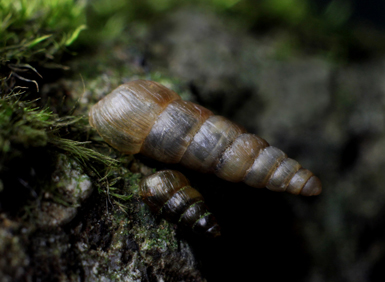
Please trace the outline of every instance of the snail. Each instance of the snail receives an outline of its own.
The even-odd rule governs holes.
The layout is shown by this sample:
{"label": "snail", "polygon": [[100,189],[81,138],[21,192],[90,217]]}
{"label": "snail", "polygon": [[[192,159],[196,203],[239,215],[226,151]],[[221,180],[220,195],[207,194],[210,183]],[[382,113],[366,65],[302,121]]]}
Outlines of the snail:
{"label": "snail", "polygon": [[191,228],[196,233],[210,237],[216,237],[220,235],[220,229],[214,216],[209,212],[202,196],[197,190],[192,187],[186,177],[181,172],[170,170],[163,170],[155,173],[142,179],[139,185],[139,194],[144,202],[148,205],[153,212],[160,215],[172,223],[181,223],[186,227]]}
{"label": "snail", "polygon": [[321,182],[312,172],[304,168],[296,161],[290,158],[283,152],[256,135],[248,133],[240,126],[221,116],[215,115],[209,110],[197,104],[187,101],[183,101],[177,93],[156,82],[143,80],[137,80],[121,85],[92,107],[89,113],[89,119],[91,126],[95,128],[104,140],[119,151],[128,154],[140,153],[165,163],[179,163],[189,168],[203,172],[215,173],[218,177],[233,182],[243,182],[250,186],[258,188],[266,187],[271,190],[311,196],[320,194],[322,190]]}

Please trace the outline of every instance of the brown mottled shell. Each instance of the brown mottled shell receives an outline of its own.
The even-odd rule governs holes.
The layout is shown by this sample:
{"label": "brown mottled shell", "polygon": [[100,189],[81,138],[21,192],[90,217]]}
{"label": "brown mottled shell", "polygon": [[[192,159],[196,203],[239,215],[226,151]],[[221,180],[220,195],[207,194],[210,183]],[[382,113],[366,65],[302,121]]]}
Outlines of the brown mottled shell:
{"label": "brown mottled shell", "polygon": [[179,95],[158,83],[152,81],[136,80],[120,86],[92,107],[89,114],[90,123],[98,132],[106,142],[123,153],[130,154],[141,153],[164,163],[180,163],[189,168],[204,172],[214,173],[219,177],[232,182],[244,182],[250,186],[258,188],[266,187],[270,190],[308,196],[321,194],[322,188],[320,180],[296,161],[287,157],[285,153],[275,147],[271,146],[263,139],[255,135],[247,133],[243,128],[223,117],[215,115],[207,109],[191,102],[181,100]]}
{"label": "brown mottled shell", "polygon": [[159,214],[167,220],[174,223],[180,223],[198,233],[210,237],[216,237],[220,235],[220,229],[214,216],[209,212],[202,196],[197,190],[190,186],[189,182],[184,175],[177,171],[169,170],[164,170],[143,178],[139,185],[139,193],[144,203],[146,203],[154,213]]}

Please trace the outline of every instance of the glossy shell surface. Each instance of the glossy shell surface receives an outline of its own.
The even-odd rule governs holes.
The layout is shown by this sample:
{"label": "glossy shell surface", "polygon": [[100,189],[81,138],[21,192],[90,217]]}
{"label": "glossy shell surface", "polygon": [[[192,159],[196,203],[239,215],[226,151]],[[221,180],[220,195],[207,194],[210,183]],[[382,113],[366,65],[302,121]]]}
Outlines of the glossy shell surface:
{"label": "glossy shell surface", "polygon": [[189,182],[183,174],[177,171],[169,170],[164,170],[143,178],[139,185],[139,194],[144,202],[148,205],[153,212],[160,215],[170,222],[179,223],[191,229],[195,232],[203,235],[207,237],[216,237],[220,235],[220,229],[214,216],[209,212],[202,196],[197,190],[190,186]]}
{"label": "glossy shell surface", "polygon": [[321,182],[313,173],[303,167],[295,160],[288,158],[286,154],[256,135],[247,133],[242,127],[221,116],[214,115],[210,110],[191,102],[181,100],[180,96],[173,91],[156,82],[143,80],[137,80],[121,85],[91,108],[89,115],[90,124],[95,128],[105,141],[118,150],[127,154],[141,153],[164,163],[180,163],[189,168],[203,172],[214,173],[219,177],[232,182],[243,182],[250,186],[258,188],[266,187],[273,191],[311,196],[320,194],[322,190]]}

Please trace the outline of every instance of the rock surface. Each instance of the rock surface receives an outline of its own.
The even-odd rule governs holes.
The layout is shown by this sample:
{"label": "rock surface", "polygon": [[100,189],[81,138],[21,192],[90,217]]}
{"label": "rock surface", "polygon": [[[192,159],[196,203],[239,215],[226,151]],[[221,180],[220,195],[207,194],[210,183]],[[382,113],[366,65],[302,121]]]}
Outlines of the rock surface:
{"label": "rock surface", "polygon": [[[141,162],[124,159],[121,171],[117,173],[118,183],[132,194],[123,210],[101,191],[91,193],[93,185],[101,179],[83,172],[71,159],[64,158],[58,161],[56,171],[51,176],[56,193],[46,192],[37,210],[31,212],[39,221],[27,222],[7,214],[0,214],[0,280],[5,281],[157,281],[244,281],[266,277],[271,281],[280,281],[289,278],[294,281],[384,281],[385,254],[384,241],[385,157],[385,59],[337,65],[319,56],[297,53],[282,59],[281,51],[291,34],[281,31],[258,35],[246,33],[230,20],[196,9],[181,9],[169,14],[139,37],[150,47],[138,55],[129,48],[121,46],[101,55],[104,62],[100,68],[100,58],[78,57],[72,66],[77,71],[87,74],[87,90],[83,91],[81,79],[62,82],[79,102],[78,111],[84,113],[88,107],[121,83],[136,78],[150,78],[171,87],[187,97],[243,125],[251,132],[259,135],[317,174],[325,188],[319,197],[309,198],[271,192],[265,189],[253,189],[242,184],[225,182],[213,176],[190,172],[178,166],[166,166],[139,156]],[[222,238],[208,240],[179,229],[151,214],[137,196],[136,186],[141,174],[167,167],[181,170],[203,195],[222,228]],[[104,146],[105,152],[118,158],[118,154]],[[145,59],[151,64],[144,66],[136,63]],[[129,167],[135,174],[127,173]]]}

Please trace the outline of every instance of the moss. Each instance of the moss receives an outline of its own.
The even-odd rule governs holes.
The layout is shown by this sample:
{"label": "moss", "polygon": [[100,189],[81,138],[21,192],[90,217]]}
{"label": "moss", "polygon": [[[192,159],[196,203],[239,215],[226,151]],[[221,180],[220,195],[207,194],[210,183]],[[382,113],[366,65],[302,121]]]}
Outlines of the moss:
{"label": "moss", "polygon": [[12,89],[34,87],[38,93],[44,80],[40,72],[45,74],[48,68],[47,76],[52,76],[52,69],[67,69],[60,61],[63,54],[69,52],[68,48],[77,38],[82,30],[86,29],[85,20],[85,1],[63,0],[46,1],[44,0],[2,0],[0,7],[0,56],[0,71],[1,93],[10,93],[14,90]]}
{"label": "moss", "polygon": [[[81,118],[72,116],[60,118],[47,109],[40,109],[35,106],[35,101],[21,101],[22,93],[0,96],[0,177],[3,185],[1,203],[6,210],[11,199],[18,199],[18,205],[8,207],[16,212],[27,208],[27,202],[37,200],[44,191],[52,191],[51,186],[46,184],[56,166],[56,156],[64,153],[84,169],[88,174],[102,177],[107,168],[117,168],[118,162],[90,148],[84,147],[91,142],[76,141],[61,137],[64,132],[70,129],[75,132],[83,132],[86,121]],[[59,170],[64,174],[70,167],[62,166]],[[129,200],[129,193],[124,200]],[[56,191],[59,186],[55,185]]]}
{"label": "moss", "polygon": [[[141,279],[150,273],[162,273],[154,271],[154,264],[163,272],[173,268],[161,261],[169,252],[178,251],[178,241],[175,235],[175,226],[152,215],[147,207],[142,204],[137,195],[138,182],[142,174],[130,172],[133,156],[121,157],[119,153],[104,145],[95,131],[89,131],[87,119],[82,117],[87,108],[115,87],[128,79],[149,77],[167,86],[171,86],[186,99],[191,99],[191,94],[178,90],[178,81],[160,72],[151,72],[142,60],[147,57],[144,41],[146,31],[153,22],[188,1],[167,0],[163,1],[91,1],[86,9],[85,2],[69,0],[55,1],[15,1],[5,0],[0,12],[2,21],[0,53],[0,74],[2,78],[2,94],[18,90],[12,79],[29,84],[42,92],[43,85],[31,76],[25,76],[26,70],[37,78],[53,61],[62,65],[61,56],[69,47],[90,50],[100,49],[89,56],[78,57],[71,65],[75,71],[81,73],[84,80],[70,86],[61,91],[71,93],[68,108],[76,107],[77,117],[71,116],[71,111],[61,111],[61,97],[57,89],[51,97],[57,110],[46,108],[45,102],[35,101],[28,95],[2,96],[0,100],[0,180],[0,205],[5,211],[12,208],[5,203],[15,198],[21,210],[32,209],[30,201],[37,203],[47,195],[54,201],[40,202],[47,212],[64,210],[78,206],[81,202],[61,196],[58,192],[66,187],[65,172],[75,170],[83,173],[69,176],[79,184],[91,179],[98,191],[90,203],[68,229],[83,239],[71,238],[69,245],[63,233],[63,246],[72,245],[81,252],[83,269],[101,280],[107,277],[114,280]],[[311,17],[308,2],[299,0],[275,1],[261,1],[260,9],[250,9],[250,1],[224,0],[197,1],[203,5],[211,5],[213,9],[225,15],[235,15],[243,20],[251,31],[259,25],[284,26],[293,29],[299,28],[297,35],[286,39],[275,56],[286,60],[301,47],[301,35],[305,35],[305,40],[311,41],[316,36],[309,33],[309,26],[302,24]],[[42,269],[47,265],[45,242],[52,239],[41,235],[41,240],[35,240],[32,250],[38,248]],[[324,36],[332,28],[337,29],[344,24],[344,19],[332,25],[321,27],[315,44],[322,43],[327,44],[331,41]],[[47,182],[54,175],[62,177],[55,185],[48,187]],[[50,255],[57,262],[64,251],[59,248]],[[85,9],[89,12],[89,30],[80,33],[85,27]],[[60,168],[52,165],[61,157],[65,160]],[[181,261],[170,255],[169,262],[177,265]],[[64,112],[70,116],[59,116],[53,112]],[[81,192],[80,186],[75,186],[73,193]],[[181,268],[165,276],[179,273]],[[341,44],[341,39],[337,38],[335,45]],[[85,102],[75,103],[76,97]],[[53,80],[60,79],[60,75],[54,75]],[[47,84],[46,75],[42,81]],[[148,279],[156,280],[154,275]],[[313,20],[312,25],[319,23]],[[79,226],[71,228],[79,222]]]}
{"label": "moss", "polygon": [[175,226],[162,219],[162,223],[155,227],[150,225],[145,225],[137,226],[135,230],[134,237],[138,242],[141,242],[141,250],[146,251],[152,251],[156,250],[161,252],[165,252],[168,250],[174,251],[178,248],[177,243],[175,240]]}
{"label": "moss", "polygon": [[0,27],[0,36],[1,40],[0,51],[0,64],[4,64],[8,61],[14,60],[18,62],[28,59],[28,61],[34,61],[38,58],[48,58],[56,55],[58,51],[62,51],[67,46],[71,45],[85,26],[84,1],[64,0],[47,1],[41,0],[3,0],[0,9],[0,17],[2,24]]}
{"label": "moss", "polygon": [[[46,145],[48,141],[48,137],[46,129],[53,123],[49,121],[50,113],[46,110],[37,110],[32,107],[30,103],[20,102],[15,94],[11,96],[7,96],[0,98],[0,153],[4,162],[5,155],[18,155],[21,153],[18,148],[22,147],[26,148],[33,147],[41,147]],[[0,163],[0,172],[2,168]]]}

